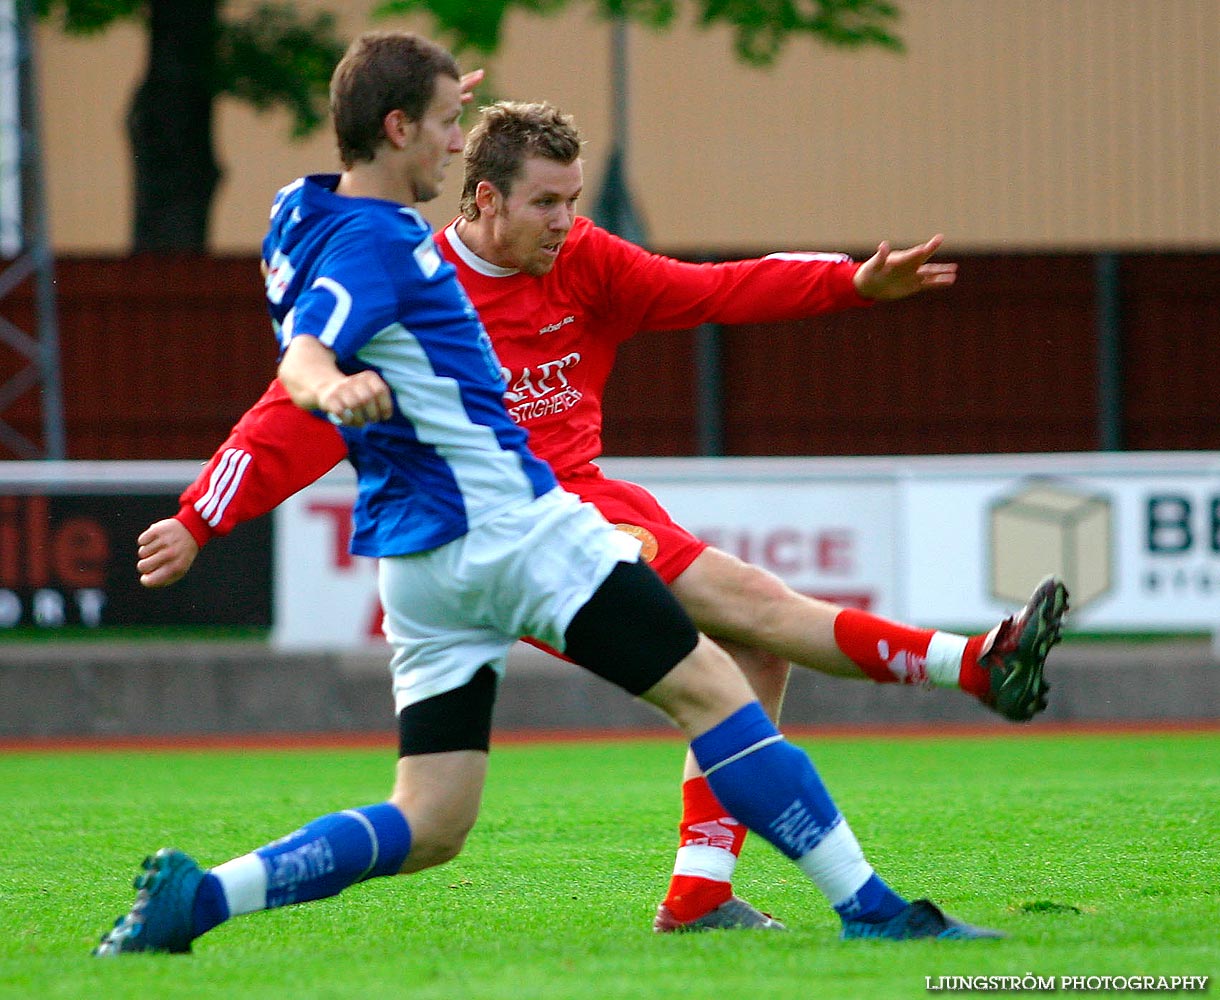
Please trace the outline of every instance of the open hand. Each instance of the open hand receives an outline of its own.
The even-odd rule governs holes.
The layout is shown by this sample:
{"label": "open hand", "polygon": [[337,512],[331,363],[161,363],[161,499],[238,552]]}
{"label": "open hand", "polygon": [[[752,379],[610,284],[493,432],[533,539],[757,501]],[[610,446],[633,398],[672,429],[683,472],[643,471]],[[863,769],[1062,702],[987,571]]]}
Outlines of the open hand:
{"label": "open hand", "polygon": [[862,264],[854,276],[854,284],[859,294],[865,298],[884,301],[900,299],[928,289],[948,288],[956,281],[957,263],[929,263],[930,258],[942,244],[944,237],[938,233],[926,242],[903,250],[892,250],[888,241],[881,242],[875,254]]}

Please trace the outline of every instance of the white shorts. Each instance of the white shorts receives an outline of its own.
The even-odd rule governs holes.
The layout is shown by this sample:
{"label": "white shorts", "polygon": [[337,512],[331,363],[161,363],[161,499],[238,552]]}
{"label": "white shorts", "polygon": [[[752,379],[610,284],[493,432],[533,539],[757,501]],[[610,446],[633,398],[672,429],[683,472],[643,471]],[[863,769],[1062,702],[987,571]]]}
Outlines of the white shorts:
{"label": "white shorts", "polygon": [[612,527],[593,506],[558,488],[527,504],[490,520],[442,547],[407,556],[385,557],[379,560],[379,590],[384,613],[384,631],[393,648],[391,664],[396,710],[467,684],[482,665],[489,665],[502,677],[508,652],[519,637],[532,636],[562,652],[568,625],[619,562],[636,562],[641,547],[637,539]]}

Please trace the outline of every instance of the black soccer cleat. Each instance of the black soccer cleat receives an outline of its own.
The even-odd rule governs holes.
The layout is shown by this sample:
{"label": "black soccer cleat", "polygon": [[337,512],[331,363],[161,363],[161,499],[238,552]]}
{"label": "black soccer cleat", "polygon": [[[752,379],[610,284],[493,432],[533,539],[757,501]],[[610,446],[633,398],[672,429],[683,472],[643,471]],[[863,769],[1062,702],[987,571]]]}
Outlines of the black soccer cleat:
{"label": "black soccer cleat", "polygon": [[1049,686],[1043,677],[1045,661],[1050,650],[1060,639],[1063,618],[1068,609],[1068,590],[1061,579],[1049,575],[1040,582],[1021,612],[1004,620],[998,627],[990,649],[979,659],[990,675],[990,691],[980,700],[1010,721],[1027,721],[1046,707]]}

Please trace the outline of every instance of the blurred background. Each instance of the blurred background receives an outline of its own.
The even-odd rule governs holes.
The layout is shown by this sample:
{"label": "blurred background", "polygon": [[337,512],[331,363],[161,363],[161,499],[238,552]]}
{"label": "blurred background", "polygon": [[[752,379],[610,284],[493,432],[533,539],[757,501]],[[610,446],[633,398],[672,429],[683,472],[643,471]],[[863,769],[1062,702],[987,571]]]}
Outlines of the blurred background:
{"label": "blurred background", "polygon": [[[790,37],[769,66],[753,67],[735,57],[731,27],[698,28],[688,0],[665,31],[631,23],[628,34],[628,175],[652,243],[671,251],[724,254],[768,248],[868,248],[884,237],[906,243],[943,230],[956,251],[1214,250],[1220,241],[1220,116],[1215,98],[1220,76],[1220,12],[1208,0],[1041,0],[985,6],[968,0],[902,0],[888,29],[902,38],[904,52],[877,46],[837,48],[811,37]],[[147,65],[148,34],[139,23],[119,22],[97,36],[68,36],[52,21],[36,24],[51,235],[57,253],[122,253],[129,248],[133,191],[123,119]],[[594,3],[576,0],[551,17],[509,9],[497,53],[462,52],[463,68],[487,67],[487,89],[500,98],[553,101],[575,116],[587,142],[588,203],[600,188],[613,136],[613,26],[595,15]],[[224,172],[216,198],[208,249],[221,254],[256,254],[273,191],[301,173],[337,166],[326,125],[301,142],[290,141],[290,117],[278,109],[263,114],[226,95],[216,105],[215,146]],[[371,17],[375,0],[301,0],[296,9],[332,12],[342,39],[371,27],[407,26],[429,33],[428,17]],[[443,224],[456,212],[457,171],[447,193],[428,210],[435,225]],[[230,1],[221,6],[225,17],[238,17],[253,4]]]}
{"label": "blurred background", "polygon": [[[573,115],[587,140],[585,214],[595,214],[616,145],[632,224],[653,249],[694,259],[738,257],[777,250],[839,250],[866,256],[882,238],[903,245],[945,232],[944,258],[962,261],[961,282],[950,294],[786,328],[719,330],[640,339],[625,347],[608,406],[607,451],[617,454],[902,454],[1220,447],[1220,397],[1211,384],[1220,363],[1220,104],[1220,11],[1207,0],[1043,0],[995,6],[963,0],[909,0],[884,25],[904,46],[837,47],[808,34],[787,37],[768,66],[752,66],[735,54],[732,26],[695,24],[696,3],[680,3],[667,29],[605,21],[592,3],[574,0],[549,17],[507,7],[496,52],[462,51],[462,66],[488,69],[482,98],[551,99]],[[56,7],[33,27],[47,242],[55,258],[65,458],[196,458],[206,455],[266,382],[273,360],[255,263],[270,200],[277,187],[303,173],[337,168],[327,124],[294,141],[292,114],[221,94],[212,103],[212,150],[220,172],[206,220],[203,252],[133,254],[134,180],[126,114],[150,67],[149,32],[140,21],[121,20],[85,36],[64,31]],[[371,26],[434,27],[427,15],[374,17],[371,2],[297,3],[303,17],[330,13],[340,41]],[[1,418],[45,455],[39,395],[27,391],[5,399]],[[38,322],[33,281],[0,298],[5,318],[28,331]],[[426,210],[438,227],[455,214],[460,172],[455,165],[446,193]],[[250,16],[255,4],[215,5],[226,19]],[[28,458],[9,441],[0,441],[0,456]],[[0,346],[0,372],[22,360]],[[172,156],[177,117],[165,124]]]}
{"label": "blurred background", "polygon": [[[734,24],[699,24],[703,2],[565,3],[544,16],[503,0],[478,5],[431,4],[459,20],[502,13],[494,51],[460,48],[462,68],[488,70],[477,99],[549,99],[574,116],[586,140],[584,212],[659,252],[706,261],[784,250],[843,250],[863,259],[883,238],[903,246],[943,231],[943,257],[962,264],[955,289],[879,309],[767,327],[718,327],[639,337],[625,345],[606,402],[606,453],[616,456],[942,456],[1220,452],[1220,103],[1220,8],[1209,0],[1038,0],[1000,4],[939,0],[857,4],[845,34],[799,32],[754,42],[745,59]],[[31,638],[120,623],[122,602],[149,599],[130,583],[133,528],[175,508],[174,496],[270,379],[275,364],[256,257],[275,189],[303,173],[338,169],[327,122],[298,138],[303,77],[324,48],[291,33],[278,41],[280,102],[258,86],[239,45],[225,51],[234,86],[199,96],[209,116],[204,134],[192,133],[189,74],[165,55],[165,34],[213,23],[279,25],[263,5],[241,2],[79,4],[4,0],[0,123],[0,461],[9,476],[0,507],[0,593],[11,593],[3,656]],[[50,553],[86,482],[112,506],[95,516],[107,532],[108,610],[90,626],[78,596],[59,617],[36,614],[39,576],[22,562],[40,544]],[[156,159],[128,138],[132,110],[159,118],[158,157],[214,167],[214,190],[192,224],[158,229],[139,220],[159,196],[137,173]],[[161,616],[206,627],[235,608],[271,610],[273,530],[230,547],[226,605],[205,576],[196,595],[169,597]],[[440,32],[422,3],[309,2],[284,8],[340,43],[373,26]],[[1219,484],[1207,472],[1192,509],[1190,599],[1220,604]],[[424,208],[436,227],[455,214],[461,167],[454,163],[445,195]],[[183,460],[136,486],[127,467],[75,463]],[[1215,669],[1188,699],[1216,713]],[[746,17],[786,5],[734,4]],[[182,99],[141,108],[149,94]]]}

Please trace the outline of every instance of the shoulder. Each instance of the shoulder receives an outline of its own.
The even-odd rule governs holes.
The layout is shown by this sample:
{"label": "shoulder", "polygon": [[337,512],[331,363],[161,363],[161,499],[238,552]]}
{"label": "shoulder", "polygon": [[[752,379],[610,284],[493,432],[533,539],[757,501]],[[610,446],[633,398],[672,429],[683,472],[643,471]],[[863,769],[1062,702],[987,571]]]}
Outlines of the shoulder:
{"label": "shoulder", "polygon": [[413,261],[424,277],[431,277],[439,268],[441,263],[430,226],[412,210],[381,203],[354,206],[338,220],[330,241],[332,253],[366,260],[379,271],[385,269],[397,273],[404,262]]}
{"label": "shoulder", "polygon": [[306,177],[300,177],[279,189],[273,199],[269,217],[274,221],[288,204],[299,200],[306,181]]}
{"label": "shoulder", "polygon": [[343,230],[354,238],[358,237],[381,246],[386,246],[398,243],[413,245],[431,237],[431,228],[411,209],[395,206],[390,203],[361,199],[350,199],[353,204],[344,207],[341,220]]}
{"label": "shoulder", "polygon": [[573,255],[592,255],[597,254],[600,248],[610,245],[617,238],[585,216],[577,216],[567,238],[564,248],[565,252],[571,251]]}
{"label": "shoulder", "polygon": [[565,253],[569,250],[573,251],[572,256],[595,260],[600,263],[611,261],[621,264],[625,260],[647,260],[657,258],[656,254],[603,228],[586,217],[578,217],[565,245]]}
{"label": "shoulder", "polygon": [[650,257],[649,252],[617,236],[585,217],[577,217],[559,258],[560,265],[565,265],[568,271],[592,272],[596,274],[619,273],[632,262]]}

